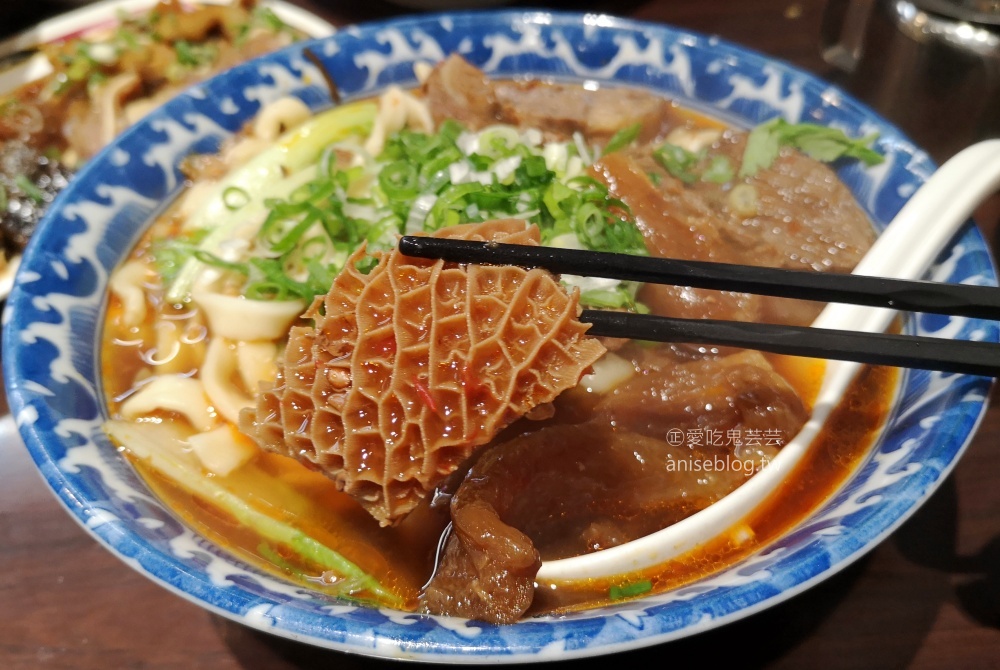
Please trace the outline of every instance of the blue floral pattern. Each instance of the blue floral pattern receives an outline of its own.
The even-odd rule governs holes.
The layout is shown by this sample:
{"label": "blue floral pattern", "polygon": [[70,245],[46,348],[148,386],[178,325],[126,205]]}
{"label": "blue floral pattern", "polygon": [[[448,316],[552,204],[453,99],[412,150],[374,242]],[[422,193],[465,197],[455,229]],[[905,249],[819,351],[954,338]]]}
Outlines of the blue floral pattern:
{"label": "blue floral pattern", "polygon": [[[888,159],[878,167],[843,166],[839,172],[878,226],[884,226],[935,168],[928,157],[891,126],[851,98],[810,75],[722,41],[665,27],[591,14],[506,11],[426,16],[358,27],[248,63],[177,98],[128,132],[83,169],[53,208],[28,248],[5,314],[3,361],[9,399],[22,435],[43,476],[75,518],[123,561],[166,587],[219,614],[271,632],[331,648],[385,657],[468,662],[552,660],[619,651],[701,632],[780,601],[843,568],[888,535],[936,488],[961,454],[985,408],[990,379],[925,372],[906,373],[890,426],[858,473],[833,499],[780,541],[733,567],[676,591],[574,615],[531,619],[506,627],[350,605],[259,572],[187,529],[156,500],[100,430],[106,415],[101,388],[99,350],[108,275],[136,241],[147,223],[182,187],[178,161],[191,152],[213,149],[268,101],[292,92],[317,109],[330,103],[319,72],[302,53],[310,48],[334,75],[345,98],[365,97],[392,83],[415,85],[414,62],[438,60],[456,50],[495,76],[536,76],[555,80],[608,82],[649,88],[745,128],[779,114],[791,121],[811,121],[836,126],[853,135],[879,133],[877,147]],[[943,255],[933,274],[936,279],[994,285],[997,277],[979,231],[970,225]],[[926,316],[909,322],[911,332],[998,341],[996,323]]]}

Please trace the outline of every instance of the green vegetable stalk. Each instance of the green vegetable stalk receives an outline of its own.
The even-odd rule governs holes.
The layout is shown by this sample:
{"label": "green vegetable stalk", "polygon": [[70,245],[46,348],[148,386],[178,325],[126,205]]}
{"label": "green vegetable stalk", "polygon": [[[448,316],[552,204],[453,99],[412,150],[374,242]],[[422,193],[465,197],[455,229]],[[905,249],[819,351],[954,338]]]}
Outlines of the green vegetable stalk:
{"label": "green vegetable stalk", "polygon": [[619,600],[639,596],[652,590],[652,584],[650,580],[644,580],[619,586],[612,586],[609,590],[609,598],[612,600]]}
{"label": "green vegetable stalk", "polygon": [[208,477],[197,464],[179,454],[174,446],[178,437],[153,424],[137,424],[121,421],[110,421],[104,426],[110,436],[121,444],[127,444],[131,453],[145,461],[155,470],[188,492],[233,517],[242,525],[252,530],[265,541],[286,546],[303,559],[342,577],[342,584],[347,597],[363,591],[370,594],[380,602],[390,606],[402,606],[402,600],[355,564],[309,535],[289,524],[274,518],[252,507],[244,500],[224,487],[216,478]]}

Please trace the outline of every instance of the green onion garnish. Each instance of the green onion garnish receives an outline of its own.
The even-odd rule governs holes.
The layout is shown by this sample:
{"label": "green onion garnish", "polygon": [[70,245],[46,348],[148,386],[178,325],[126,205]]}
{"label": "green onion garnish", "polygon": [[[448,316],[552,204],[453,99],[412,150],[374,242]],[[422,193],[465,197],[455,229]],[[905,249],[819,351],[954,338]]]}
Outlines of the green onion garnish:
{"label": "green onion garnish", "polygon": [[618,600],[637,596],[648,592],[652,590],[652,584],[650,580],[644,580],[637,582],[631,583],[620,586],[612,586],[609,591],[609,598],[612,600]]}
{"label": "green onion garnish", "polygon": [[225,207],[231,211],[238,210],[250,202],[250,196],[244,189],[233,186],[226,188],[223,192],[222,197]]}
{"label": "green onion garnish", "polygon": [[686,184],[691,184],[699,180],[699,175],[696,171],[696,167],[701,160],[700,156],[681,147],[670,143],[665,143],[654,151],[653,157],[668,173]]}
{"label": "green onion garnish", "polygon": [[878,138],[877,134],[855,139],[848,136],[841,130],[809,123],[792,124],[779,117],[758,125],[748,136],[739,173],[740,177],[753,176],[758,170],[768,168],[777,158],[781,147],[786,146],[792,147],[817,160],[824,162],[832,162],[841,158],[854,158],[870,166],[883,162],[884,157],[872,148],[871,144]]}
{"label": "green onion garnish", "polygon": [[37,186],[24,174],[17,174],[14,179],[14,185],[26,196],[32,200],[37,204],[41,204],[45,202],[45,193]]}
{"label": "green onion garnish", "polygon": [[605,155],[620,150],[633,143],[638,137],[642,129],[641,123],[636,123],[616,132],[609,140],[605,146],[602,153]]}
{"label": "green onion garnish", "polygon": [[[513,217],[539,225],[544,243],[568,234],[583,248],[646,255],[645,243],[627,205],[610,194],[606,185],[586,173],[574,141],[545,148],[513,126],[493,126],[474,136],[455,122],[445,122],[435,134],[404,130],[388,136],[383,152],[373,160],[345,138],[317,150],[313,172],[299,180],[280,197],[255,198],[245,188],[229,187],[222,194],[223,203],[230,212],[251,204],[262,209],[263,222],[250,242],[245,262],[228,265],[215,254],[196,250],[189,240],[166,245],[156,253],[176,266],[191,258],[232,273],[244,296],[256,299],[301,299],[307,302],[327,291],[349,254],[364,241],[372,251],[393,248],[397,236],[404,232],[428,232],[449,226]],[[636,285],[624,283],[619,287],[585,297],[590,304],[639,309],[634,300]],[[354,151],[365,159],[347,168],[336,156]],[[627,127],[614,144],[628,143],[638,130]],[[373,267],[374,259],[359,264],[365,271]]]}
{"label": "green onion garnish", "polygon": [[733,180],[735,176],[735,172],[731,162],[727,157],[720,155],[709,157],[707,167],[702,171],[701,178],[702,181],[720,184],[724,184]]}

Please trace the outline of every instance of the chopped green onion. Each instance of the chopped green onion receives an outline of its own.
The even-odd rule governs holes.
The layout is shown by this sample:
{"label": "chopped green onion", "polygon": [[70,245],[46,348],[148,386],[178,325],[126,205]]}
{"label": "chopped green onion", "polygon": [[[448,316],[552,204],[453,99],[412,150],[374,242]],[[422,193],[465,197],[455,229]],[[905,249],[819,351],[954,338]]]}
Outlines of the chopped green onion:
{"label": "chopped green onion", "polygon": [[[282,136],[277,143],[229,174],[196,212],[189,217],[185,225],[191,229],[207,228],[211,230],[200,243],[207,251],[215,251],[249,220],[271,218],[269,210],[283,198],[278,197],[317,174],[317,164],[324,150],[332,144],[366,136],[370,132],[378,107],[368,101],[342,105],[320,114]],[[203,267],[193,259],[179,270],[169,285],[166,298],[170,303],[180,303],[189,299],[191,290]],[[227,209],[222,193],[231,186],[239,187],[251,195],[250,202],[236,213]]]}
{"label": "chopped green onion", "polygon": [[378,177],[379,183],[386,195],[394,199],[415,197],[419,191],[419,176],[415,165],[407,161],[400,159],[389,164],[380,170]]}
{"label": "chopped green onion", "polygon": [[307,211],[300,221],[293,226],[288,232],[272,245],[271,250],[276,253],[284,254],[294,249],[298,242],[305,234],[310,229],[322,218],[315,208],[310,208],[311,211]]}
{"label": "chopped green onion", "polygon": [[248,274],[248,269],[245,264],[227,261],[207,251],[199,249],[192,249],[191,256],[204,264],[226,270],[237,272],[241,274]]}
{"label": "chopped green onion", "polygon": [[665,143],[653,152],[654,159],[670,174],[686,184],[691,184],[697,181],[699,177],[695,169],[700,160],[699,156],[679,146],[669,143]]}
{"label": "chopped green onion", "polygon": [[282,299],[292,296],[310,299],[317,294],[306,284],[293,279],[285,272],[281,259],[265,258],[253,258],[250,262],[252,266],[261,272],[264,276],[266,281],[273,284],[283,290]]}
{"label": "chopped green onion", "polygon": [[645,580],[619,586],[612,586],[609,591],[609,598],[612,600],[618,600],[637,596],[648,592],[652,590],[652,584],[650,580]]}
{"label": "chopped green onion", "polygon": [[177,60],[180,65],[190,68],[195,68],[213,62],[217,55],[217,50],[212,44],[197,44],[189,42],[185,40],[177,40],[173,45]]}
{"label": "chopped green onion", "polygon": [[331,240],[336,241],[348,227],[346,221],[343,217],[338,216],[336,212],[327,212],[325,216],[321,217],[319,221],[323,225],[323,229]]}
{"label": "chopped green onion", "polygon": [[848,136],[841,130],[810,123],[791,124],[779,117],[756,126],[748,136],[739,173],[740,177],[752,176],[760,170],[770,167],[777,158],[782,146],[792,147],[819,161],[832,162],[841,158],[852,158],[871,166],[882,162],[885,158],[872,148],[871,144],[878,138],[877,134],[855,139]]}
{"label": "chopped green onion", "polygon": [[426,225],[428,229],[433,230],[460,223],[458,212],[465,210],[467,204],[464,199],[471,194],[483,191],[485,187],[478,183],[470,183],[450,186],[439,196],[428,215]]}
{"label": "chopped green onion", "polygon": [[245,297],[254,300],[284,300],[289,297],[289,293],[285,287],[273,282],[263,281],[259,281],[248,284],[244,292]]}
{"label": "chopped green onion", "polygon": [[580,297],[580,303],[585,306],[604,309],[621,309],[630,306],[632,301],[630,297],[618,290],[596,289],[581,292]]}
{"label": "chopped green onion", "polygon": [[624,148],[634,142],[638,137],[642,129],[641,123],[636,123],[616,132],[609,140],[603,150],[602,154],[606,155]]}
{"label": "chopped green onion", "polygon": [[250,196],[244,189],[234,186],[230,186],[223,191],[222,196],[223,202],[226,208],[232,211],[238,210],[248,204],[250,200]]}
{"label": "chopped green onion", "polygon": [[[256,214],[262,221],[249,241],[248,261],[230,268],[247,275],[242,294],[257,299],[301,299],[307,301],[326,292],[348,255],[364,241],[374,250],[391,249],[401,231],[431,231],[456,224],[517,217],[539,225],[544,242],[571,233],[583,248],[646,255],[643,237],[624,202],[611,196],[606,185],[589,175],[562,177],[546,163],[546,147],[511,126],[493,126],[470,138],[459,124],[445,122],[435,134],[404,129],[387,137],[383,152],[372,160],[346,138],[316,146],[309,173],[288,188],[281,197],[250,195],[249,182],[229,180],[220,192],[225,209],[216,218],[227,217],[225,228],[238,226],[242,220]],[[221,268],[217,249],[224,239],[217,225],[194,253],[190,248],[181,250],[188,258]],[[615,305],[634,309],[634,287],[630,286],[619,295],[593,296],[594,304],[613,300]],[[341,170],[332,152],[358,152],[363,162]],[[186,262],[185,273],[171,284],[171,290],[189,287],[194,278]],[[230,217],[229,212],[246,206],[246,214]],[[374,259],[358,264],[365,271],[374,266]],[[631,129],[617,140],[630,142]],[[477,146],[466,156],[459,147]],[[575,145],[557,145],[568,154]],[[199,212],[200,221],[210,222],[206,212]]]}
{"label": "chopped green onion", "polygon": [[593,289],[581,291],[579,301],[581,306],[600,309],[621,309],[644,314],[650,311],[648,307],[634,299],[640,285],[633,282],[623,282],[613,289]]}
{"label": "chopped green onion", "polygon": [[24,174],[17,174],[14,179],[14,183],[22,192],[26,196],[32,200],[37,204],[41,204],[45,202],[45,193],[37,186]]}
{"label": "chopped green onion", "polygon": [[716,155],[709,158],[707,167],[701,172],[701,181],[720,184],[724,184],[732,181],[735,176],[735,172],[731,162],[727,157],[720,155]]}

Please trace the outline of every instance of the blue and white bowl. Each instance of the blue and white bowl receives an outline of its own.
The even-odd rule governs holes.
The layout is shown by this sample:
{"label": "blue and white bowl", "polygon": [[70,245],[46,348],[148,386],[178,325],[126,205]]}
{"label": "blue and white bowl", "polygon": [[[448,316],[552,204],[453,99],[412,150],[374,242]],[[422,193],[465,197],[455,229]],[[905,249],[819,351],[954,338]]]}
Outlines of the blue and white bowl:
{"label": "blue and white bowl", "polygon": [[[884,226],[935,168],[927,156],[885,121],[838,90],[808,74],[720,40],[654,25],[597,15],[504,11],[426,16],[358,27],[248,63],[177,98],[129,131],[77,175],[30,243],[5,313],[3,357],[8,396],[21,433],[42,474],[71,514],[95,537],[130,566],[207,609],[259,629],[325,647],[376,656],[444,662],[523,662],[588,656],[654,644],[704,631],[780,602],[840,570],[886,537],[933,492],[959,458],[985,409],[990,379],[928,372],[907,372],[889,425],[869,457],[845,488],[786,537],[723,572],[669,593],[567,616],[534,618],[508,627],[353,606],[268,575],[239,561],[184,526],[162,506],[104,436],[100,425],[107,417],[100,381],[99,347],[109,273],[130,249],[150,220],[183,186],[177,163],[190,152],[211,150],[269,101],[292,92],[317,109],[330,103],[318,71],[302,54],[305,47],[315,52],[335,75],[343,96],[368,97],[390,84],[414,85],[413,62],[438,60],[457,50],[492,75],[611,82],[646,87],[746,128],[780,113],[787,119],[834,125],[855,136],[876,133],[887,162],[875,168],[845,167],[839,172],[877,226]],[[946,281],[996,284],[995,271],[981,235],[970,225],[942,256],[932,276]],[[913,320],[907,328],[920,334],[998,341],[997,324],[977,320],[928,316]]]}

